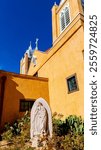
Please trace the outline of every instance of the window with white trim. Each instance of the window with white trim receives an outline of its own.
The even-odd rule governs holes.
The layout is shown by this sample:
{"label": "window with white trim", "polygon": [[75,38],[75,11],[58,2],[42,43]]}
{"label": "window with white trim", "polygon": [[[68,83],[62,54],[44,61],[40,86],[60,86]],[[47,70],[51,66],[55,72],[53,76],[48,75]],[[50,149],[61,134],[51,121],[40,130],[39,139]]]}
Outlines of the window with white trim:
{"label": "window with white trim", "polygon": [[70,18],[69,7],[67,5],[62,11],[60,14],[60,26],[61,32],[67,27],[70,22]]}

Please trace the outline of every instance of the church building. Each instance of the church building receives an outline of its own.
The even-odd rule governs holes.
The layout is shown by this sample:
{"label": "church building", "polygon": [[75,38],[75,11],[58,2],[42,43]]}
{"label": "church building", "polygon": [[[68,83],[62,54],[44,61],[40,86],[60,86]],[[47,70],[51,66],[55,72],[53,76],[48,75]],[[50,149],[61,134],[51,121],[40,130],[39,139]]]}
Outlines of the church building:
{"label": "church building", "polygon": [[31,43],[20,62],[20,74],[11,73],[3,71],[0,71],[0,127],[3,127],[6,122],[13,122],[17,118],[21,117],[26,110],[30,110],[35,100],[41,97],[47,101],[53,113],[55,112],[63,114],[65,117],[69,115],[75,115],[83,117],[84,113],[84,23],[83,0],[61,0],[58,6],[55,2],[52,8],[52,47],[44,52],[38,49],[38,39],[36,39],[36,48],[34,49],[32,48]]}

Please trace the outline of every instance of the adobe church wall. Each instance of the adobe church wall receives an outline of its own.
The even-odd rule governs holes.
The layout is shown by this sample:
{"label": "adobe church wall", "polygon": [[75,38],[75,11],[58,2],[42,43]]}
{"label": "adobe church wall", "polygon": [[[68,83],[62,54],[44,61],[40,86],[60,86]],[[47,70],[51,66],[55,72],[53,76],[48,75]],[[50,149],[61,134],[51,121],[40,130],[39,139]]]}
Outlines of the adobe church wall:
{"label": "adobe church wall", "polygon": [[[61,46],[59,50],[40,68],[38,72],[38,75],[42,77],[46,77],[49,78],[49,89],[50,101],[50,105],[52,109],[52,112],[62,113],[65,116],[72,115],[70,114],[81,115],[83,118],[84,112],[84,59],[83,52],[84,46],[83,27],[81,27],[65,44]],[[74,92],[70,93],[68,93],[68,90],[67,83],[66,79],[75,74],[76,74],[77,80],[78,90]],[[65,36],[64,39],[65,41]]]}
{"label": "adobe church wall", "polygon": [[48,79],[44,79],[40,78],[38,79],[29,76],[29,78],[23,77],[21,75],[17,75],[17,76],[7,73],[1,73],[0,71],[0,76],[4,76],[5,75],[7,79],[6,78],[5,86],[3,102],[3,106],[1,120],[1,127],[4,126],[5,122],[12,122],[23,115],[23,113],[25,113],[26,112],[20,111],[20,100],[29,101],[33,101],[41,97],[47,100],[48,104],[49,102],[48,84]]}

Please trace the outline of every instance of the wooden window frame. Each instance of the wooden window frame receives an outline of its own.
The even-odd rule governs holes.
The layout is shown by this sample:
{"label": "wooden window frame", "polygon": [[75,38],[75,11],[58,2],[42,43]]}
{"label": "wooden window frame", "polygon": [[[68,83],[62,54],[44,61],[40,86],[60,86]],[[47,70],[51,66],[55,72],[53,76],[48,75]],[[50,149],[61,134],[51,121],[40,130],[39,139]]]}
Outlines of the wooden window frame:
{"label": "wooden window frame", "polygon": [[[35,99],[32,100],[31,99],[20,99],[20,101],[19,101],[19,112],[26,112],[26,111],[30,111],[31,110],[31,108],[28,108],[28,110],[27,109],[23,109],[21,105],[22,105],[21,103],[28,103],[28,105],[29,105],[29,103],[33,103],[34,105]],[[29,106],[28,107],[29,107]]]}
{"label": "wooden window frame", "polygon": [[[79,91],[78,81],[77,76],[77,74],[75,73],[66,78],[66,82],[68,90],[68,94],[73,93],[77,91]],[[75,90],[71,90],[71,92],[68,84],[68,80],[72,78],[73,77],[75,77],[76,84],[77,88]]]}

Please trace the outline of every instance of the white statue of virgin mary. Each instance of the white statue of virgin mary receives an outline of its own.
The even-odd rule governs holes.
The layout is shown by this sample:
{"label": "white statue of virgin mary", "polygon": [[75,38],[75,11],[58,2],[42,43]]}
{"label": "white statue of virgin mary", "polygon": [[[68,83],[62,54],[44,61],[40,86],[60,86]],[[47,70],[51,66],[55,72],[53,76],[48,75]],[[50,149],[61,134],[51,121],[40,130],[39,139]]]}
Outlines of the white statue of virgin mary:
{"label": "white statue of virgin mary", "polygon": [[47,112],[43,105],[39,102],[37,106],[36,105],[35,113],[32,115],[34,115],[33,122],[33,135],[42,135],[47,133]]}

